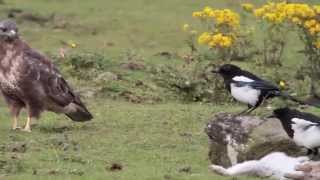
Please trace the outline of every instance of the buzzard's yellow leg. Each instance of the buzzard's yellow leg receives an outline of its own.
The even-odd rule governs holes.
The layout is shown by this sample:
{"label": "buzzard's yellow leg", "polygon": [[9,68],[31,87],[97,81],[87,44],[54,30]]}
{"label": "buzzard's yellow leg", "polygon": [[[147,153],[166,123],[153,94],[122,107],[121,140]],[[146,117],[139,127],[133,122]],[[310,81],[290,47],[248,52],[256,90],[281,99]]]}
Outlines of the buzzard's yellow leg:
{"label": "buzzard's yellow leg", "polygon": [[13,121],[12,128],[13,130],[20,129],[20,127],[18,127],[18,117],[16,116],[14,116]]}
{"label": "buzzard's yellow leg", "polygon": [[25,126],[23,130],[23,131],[30,132],[31,132],[31,125],[30,127],[31,123],[31,118],[29,115]]}

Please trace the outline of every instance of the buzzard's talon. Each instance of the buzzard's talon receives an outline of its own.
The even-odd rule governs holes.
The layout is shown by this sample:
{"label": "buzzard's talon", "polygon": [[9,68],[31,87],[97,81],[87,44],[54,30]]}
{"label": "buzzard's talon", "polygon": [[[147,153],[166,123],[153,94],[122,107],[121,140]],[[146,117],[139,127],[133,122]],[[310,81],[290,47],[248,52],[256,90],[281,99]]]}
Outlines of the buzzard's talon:
{"label": "buzzard's talon", "polygon": [[21,130],[21,127],[13,127],[12,130],[14,131]]}
{"label": "buzzard's talon", "polygon": [[23,131],[27,132],[31,132],[31,126],[30,125],[32,124],[30,115],[27,119],[27,121],[23,130]]}
{"label": "buzzard's talon", "polygon": [[21,131],[26,132],[32,132],[30,128],[23,128],[25,129],[21,129]]}

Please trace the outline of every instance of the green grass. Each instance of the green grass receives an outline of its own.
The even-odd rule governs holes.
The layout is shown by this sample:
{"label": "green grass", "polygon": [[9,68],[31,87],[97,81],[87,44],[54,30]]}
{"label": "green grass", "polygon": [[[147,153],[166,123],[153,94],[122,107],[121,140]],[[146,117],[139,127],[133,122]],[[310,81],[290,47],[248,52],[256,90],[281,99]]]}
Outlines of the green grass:
{"label": "green grass", "polygon": [[[6,168],[7,174],[6,179],[93,179],[165,179],[166,176],[170,179],[225,179],[215,175],[208,170],[209,161],[207,156],[208,148],[208,140],[203,130],[208,119],[214,112],[222,111],[227,107],[202,104],[181,104],[171,103],[152,105],[134,105],[127,102],[111,101],[104,101],[92,102],[90,107],[95,115],[94,121],[84,124],[75,123],[63,117],[47,112],[30,134],[22,132],[10,132],[10,121],[5,109],[1,109],[1,116],[3,120],[0,132],[2,145],[6,147],[0,154],[1,160],[9,161],[12,165]],[[26,152],[22,153],[10,152],[10,146],[18,142],[26,144],[27,148]],[[124,168],[120,171],[110,171],[109,168],[112,163],[120,163]],[[187,173],[178,170],[184,167],[190,167],[191,171]],[[71,174],[75,172],[84,172],[82,176]],[[21,169],[10,173],[20,165]],[[17,157],[18,161],[11,159],[13,155]],[[36,175],[32,175],[34,170],[38,171]]]}

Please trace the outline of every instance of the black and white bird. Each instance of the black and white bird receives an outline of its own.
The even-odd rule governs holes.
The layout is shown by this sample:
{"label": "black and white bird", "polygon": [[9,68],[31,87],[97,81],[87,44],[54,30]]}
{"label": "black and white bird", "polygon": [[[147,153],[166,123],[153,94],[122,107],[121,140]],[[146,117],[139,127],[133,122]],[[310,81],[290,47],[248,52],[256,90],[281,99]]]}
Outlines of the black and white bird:
{"label": "black and white bird", "polygon": [[320,117],[318,117],[310,113],[300,112],[296,110],[290,109],[286,107],[287,108],[281,108],[274,110],[273,115],[268,117],[274,117],[279,119],[280,120],[283,127],[289,137],[293,139],[295,143],[299,146],[302,146],[308,149],[308,155],[312,154],[314,155],[318,155],[318,149],[320,146]]}
{"label": "black and white bird", "polygon": [[293,97],[286,93],[281,91],[280,88],[268,81],[262,79],[251,73],[247,71],[243,70],[237,66],[230,64],[224,64],[217,70],[219,71],[214,70],[211,72],[220,74],[223,77],[226,89],[230,92],[234,99],[240,102],[244,103],[248,105],[248,109],[244,110],[239,114],[248,114],[254,110],[261,105],[264,100],[275,97],[279,96],[287,98],[300,104],[305,104],[305,103]]}

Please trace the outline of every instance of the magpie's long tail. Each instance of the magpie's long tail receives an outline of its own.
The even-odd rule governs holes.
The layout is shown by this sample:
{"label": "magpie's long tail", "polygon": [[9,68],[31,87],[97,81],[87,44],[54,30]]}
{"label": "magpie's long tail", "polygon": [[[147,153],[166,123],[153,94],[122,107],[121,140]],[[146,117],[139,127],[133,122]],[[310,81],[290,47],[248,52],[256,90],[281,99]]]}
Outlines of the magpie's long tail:
{"label": "magpie's long tail", "polygon": [[277,96],[278,96],[288,99],[297,103],[301,105],[307,105],[314,106],[320,108],[320,106],[318,105],[308,103],[298,99],[290,95],[286,92],[277,91],[275,94]]}
{"label": "magpie's long tail", "polygon": [[290,95],[286,92],[277,92],[279,93],[278,96],[280,96],[295,102],[302,105],[306,105],[306,102],[305,102],[294,97]]}

